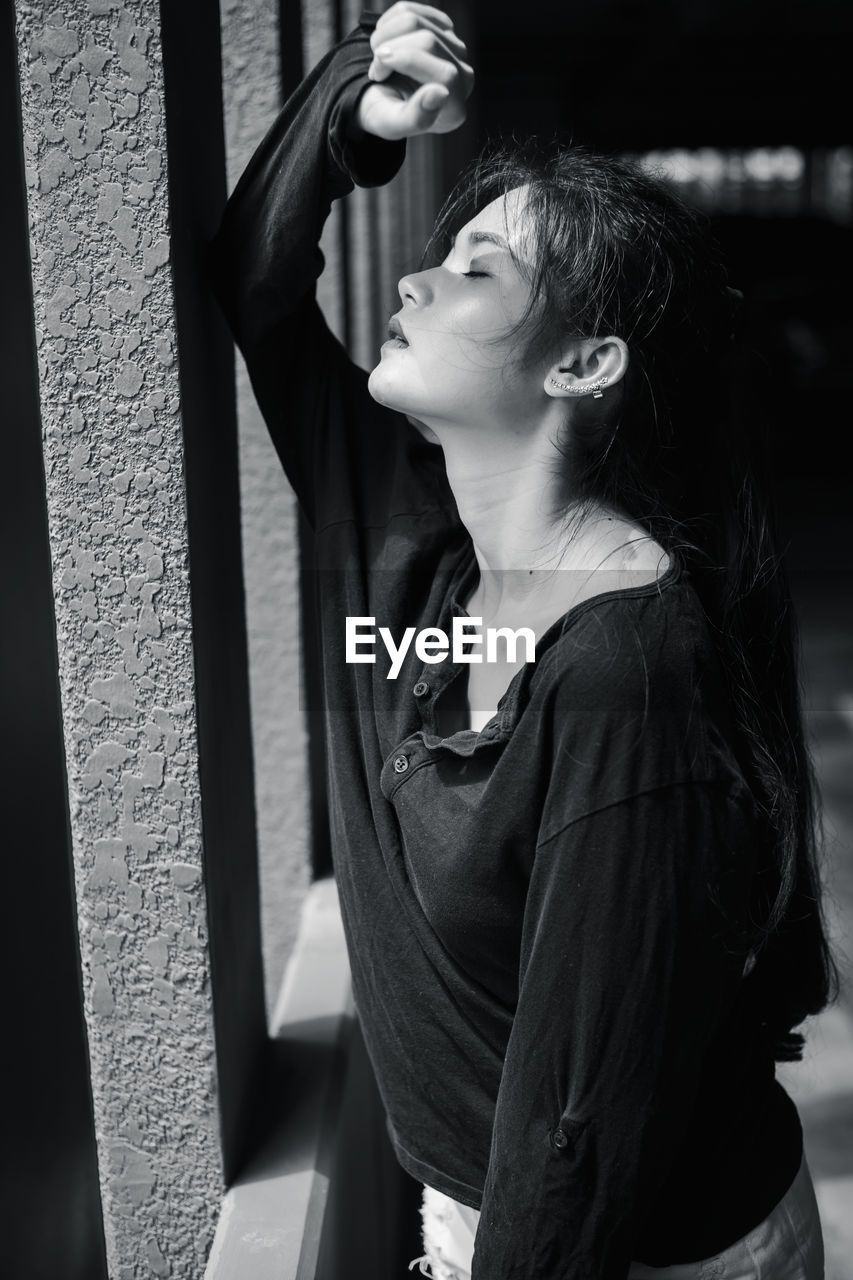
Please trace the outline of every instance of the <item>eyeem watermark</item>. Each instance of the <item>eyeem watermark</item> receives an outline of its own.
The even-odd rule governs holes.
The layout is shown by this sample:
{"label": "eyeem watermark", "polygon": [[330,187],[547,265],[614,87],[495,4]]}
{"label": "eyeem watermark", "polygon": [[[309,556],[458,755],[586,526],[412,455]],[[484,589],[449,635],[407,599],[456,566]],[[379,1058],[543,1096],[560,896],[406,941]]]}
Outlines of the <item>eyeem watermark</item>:
{"label": "eyeem watermark", "polygon": [[[418,632],[414,627],[406,628],[398,646],[388,627],[378,627],[378,635],[392,661],[386,679],[396,679],[413,641],[415,653],[419,660],[428,664],[440,663],[450,656],[457,663],[513,663],[517,661],[519,640],[524,642],[525,662],[535,662],[535,634],[530,628],[522,627],[516,630],[507,627],[485,628],[485,645],[481,617],[453,617],[451,635],[439,628],[426,628]],[[345,658],[347,663],[375,663],[377,636],[374,616],[347,616]],[[499,653],[499,644],[502,640],[503,653]]]}

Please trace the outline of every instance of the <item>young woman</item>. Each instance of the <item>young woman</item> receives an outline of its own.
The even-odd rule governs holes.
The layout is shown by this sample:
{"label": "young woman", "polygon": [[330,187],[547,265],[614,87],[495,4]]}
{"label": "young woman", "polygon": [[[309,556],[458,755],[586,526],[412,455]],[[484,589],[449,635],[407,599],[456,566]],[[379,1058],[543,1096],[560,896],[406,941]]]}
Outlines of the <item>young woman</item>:
{"label": "young woman", "polygon": [[424,1184],[425,1274],[481,1280],[620,1280],[629,1277],[821,1277],[821,1232],[795,1108],[774,1077],[774,1059],[797,1057],[802,1040],[792,1029],[827,1002],[834,976],[821,921],[810,773],[799,707],[789,604],[749,458],[746,428],[718,411],[732,323],[732,291],[696,217],[647,176],[584,150],[498,152],[467,174],[441,214],[422,269],[404,277],[379,363],[367,379],[328,331],[315,301],[319,236],[331,203],[354,186],[386,182],[404,161],[404,137],[458,126],[473,79],[463,44],[441,10],[403,0],[378,18],[370,15],[304,80],[257,151],[230,202],[214,250],[214,280],[282,461],[316,533],[335,865],[357,1006],[400,1164]]}

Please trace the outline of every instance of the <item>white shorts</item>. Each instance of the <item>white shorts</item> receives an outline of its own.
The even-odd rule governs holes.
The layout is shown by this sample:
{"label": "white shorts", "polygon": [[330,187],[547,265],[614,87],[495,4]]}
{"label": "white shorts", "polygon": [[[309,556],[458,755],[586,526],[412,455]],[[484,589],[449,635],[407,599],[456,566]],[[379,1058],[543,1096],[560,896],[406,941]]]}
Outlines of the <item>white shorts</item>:
{"label": "white shorts", "polygon": [[[744,1237],[713,1257],[695,1262],[662,1267],[633,1262],[627,1280],[809,1280],[824,1280],[824,1250],[818,1210],[811,1176],[804,1156],[795,1179],[782,1199],[764,1220]],[[417,1265],[422,1274],[437,1280],[470,1280],[479,1212],[459,1203],[430,1187],[424,1187],[422,1209],[424,1255],[408,1264],[411,1271]]]}

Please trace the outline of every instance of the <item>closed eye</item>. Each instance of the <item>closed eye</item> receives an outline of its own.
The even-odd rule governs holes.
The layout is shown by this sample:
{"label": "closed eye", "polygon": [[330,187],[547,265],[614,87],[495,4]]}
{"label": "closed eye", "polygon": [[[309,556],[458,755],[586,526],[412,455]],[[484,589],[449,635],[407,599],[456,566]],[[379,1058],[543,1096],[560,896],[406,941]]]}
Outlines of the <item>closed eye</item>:
{"label": "closed eye", "polygon": [[490,273],[482,271],[469,271],[461,273],[464,277],[468,278],[475,277],[487,277]]}

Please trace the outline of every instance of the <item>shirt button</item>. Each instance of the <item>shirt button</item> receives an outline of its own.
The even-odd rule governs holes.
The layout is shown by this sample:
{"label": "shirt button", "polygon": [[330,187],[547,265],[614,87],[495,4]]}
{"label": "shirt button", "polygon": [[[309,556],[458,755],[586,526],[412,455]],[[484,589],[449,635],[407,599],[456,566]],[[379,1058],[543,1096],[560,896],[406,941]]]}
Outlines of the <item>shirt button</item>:
{"label": "shirt button", "polygon": [[393,765],[394,771],[399,774],[408,770],[409,766],[409,761],[405,755],[401,755],[394,759]]}
{"label": "shirt button", "polygon": [[552,1143],[555,1148],[562,1150],[568,1146],[568,1138],[564,1130],[557,1128],[552,1132]]}
{"label": "shirt button", "polygon": [[414,696],[418,697],[422,697],[429,692],[429,685],[423,681],[419,681],[414,685],[413,692]]}

